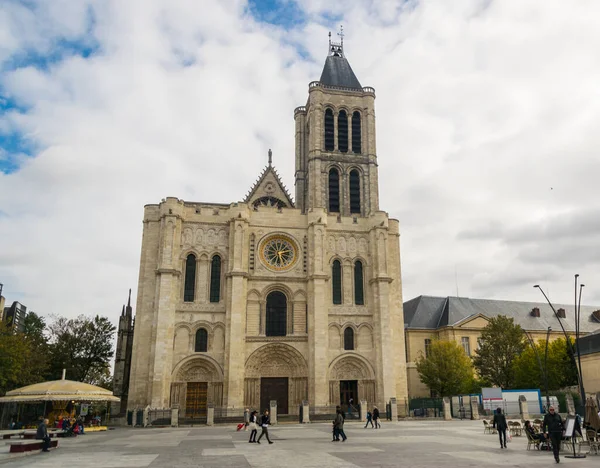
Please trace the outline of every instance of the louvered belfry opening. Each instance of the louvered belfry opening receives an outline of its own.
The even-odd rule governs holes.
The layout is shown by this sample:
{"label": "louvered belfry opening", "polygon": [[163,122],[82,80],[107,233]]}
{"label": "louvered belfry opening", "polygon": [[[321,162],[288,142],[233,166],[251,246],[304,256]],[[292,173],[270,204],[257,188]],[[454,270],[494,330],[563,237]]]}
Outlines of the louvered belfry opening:
{"label": "louvered belfry opening", "polygon": [[344,153],[348,151],[348,117],[346,111],[341,110],[338,115],[338,150]]}
{"label": "louvered belfry opening", "polygon": [[196,269],[196,259],[195,255],[189,254],[186,259],[185,275],[184,290],[184,302],[193,302],[195,297],[195,291]]}
{"label": "louvered belfry opening", "polygon": [[354,273],[354,280],[355,284],[354,285],[355,305],[364,305],[363,269],[362,261],[358,260],[355,262]]}
{"label": "louvered belfry opening", "polygon": [[334,260],[332,267],[332,282],[333,304],[337,305],[342,304],[342,293],[341,268],[341,264],[339,260]]}
{"label": "louvered belfry opening", "polygon": [[360,181],[360,173],[356,170],[352,170],[350,173],[349,183],[350,203],[350,212],[360,214],[361,210]]}
{"label": "louvered belfry opening", "polygon": [[332,168],[329,172],[329,212],[340,212],[340,194],[339,173],[336,168]]}
{"label": "louvered belfry opening", "polygon": [[332,109],[327,108],[325,112],[324,123],[324,131],[325,151],[334,151],[334,115]]}
{"label": "louvered belfry opening", "polygon": [[359,112],[355,111],[352,116],[352,152],[357,154],[361,153],[361,116]]}

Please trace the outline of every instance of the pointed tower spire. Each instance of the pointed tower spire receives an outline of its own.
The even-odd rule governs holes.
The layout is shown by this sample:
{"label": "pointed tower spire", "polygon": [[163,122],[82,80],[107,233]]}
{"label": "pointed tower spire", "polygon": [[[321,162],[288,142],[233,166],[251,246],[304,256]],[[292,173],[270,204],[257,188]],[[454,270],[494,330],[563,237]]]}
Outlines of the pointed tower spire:
{"label": "pointed tower spire", "polygon": [[270,148],[268,151],[268,166],[271,167],[272,165],[272,151]]}
{"label": "pointed tower spire", "polygon": [[345,35],[342,24],[340,30],[337,34],[340,38],[340,42],[332,42],[331,37],[331,32],[329,32],[329,49],[325,64],[319,81],[322,85],[332,87],[339,87],[359,90],[362,91],[362,87],[344,54],[344,45],[343,40]]}
{"label": "pointed tower spire", "polygon": [[125,314],[128,319],[131,319],[132,315],[131,298],[131,289],[129,289],[129,294],[127,306],[125,309],[126,313]]}
{"label": "pointed tower spire", "polygon": [[121,317],[124,317],[125,315],[125,305],[123,305]]}

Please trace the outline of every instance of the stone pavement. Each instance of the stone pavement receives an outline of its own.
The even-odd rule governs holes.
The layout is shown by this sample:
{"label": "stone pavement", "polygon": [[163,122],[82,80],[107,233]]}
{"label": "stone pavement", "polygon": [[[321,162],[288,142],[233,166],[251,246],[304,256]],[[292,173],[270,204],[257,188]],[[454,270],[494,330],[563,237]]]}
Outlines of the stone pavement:
{"label": "stone pavement", "polygon": [[[367,467],[371,468],[404,466],[415,467],[547,466],[554,465],[551,452],[527,451],[526,437],[515,437],[506,450],[500,450],[497,435],[484,434],[482,421],[459,421],[413,420],[396,423],[383,422],[381,429],[364,429],[360,423],[347,423],[344,428],[348,437],[347,442],[331,443],[331,424],[317,423],[305,425],[282,425],[269,428],[274,445],[248,443],[249,432],[235,432],[235,425],[170,429],[141,429],[119,428],[108,432],[91,434],[71,439],[61,439],[60,448],[48,454],[36,454],[6,462],[7,467],[54,468],[58,467],[139,468],[255,467],[264,468],[300,467],[305,468],[322,467],[345,468]],[[561,464],[600,467],[600,456],[589,456],[584,460],[570,460],[562,457]]]}

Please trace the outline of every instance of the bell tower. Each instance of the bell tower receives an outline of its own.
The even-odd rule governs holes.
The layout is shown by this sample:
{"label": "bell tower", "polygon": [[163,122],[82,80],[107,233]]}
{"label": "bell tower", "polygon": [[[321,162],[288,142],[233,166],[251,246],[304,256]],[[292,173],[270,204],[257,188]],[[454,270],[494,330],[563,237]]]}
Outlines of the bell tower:
{"label": "bell tower", "polygon": [[297,107],[294,112],[296,150],[295,193],[296,205],[305,213],[314,208],[323,208],[330,213],[344,216],[365,217],[379,210],[378,189],[378,175],[376,149],[374,104],[375,90],[370,87],[362,87],[345,56],[342,29],[340,29],[339,42],[333,42],[329,33],[329,50],[320,79],[309,84],[309,96],[306,106]]}

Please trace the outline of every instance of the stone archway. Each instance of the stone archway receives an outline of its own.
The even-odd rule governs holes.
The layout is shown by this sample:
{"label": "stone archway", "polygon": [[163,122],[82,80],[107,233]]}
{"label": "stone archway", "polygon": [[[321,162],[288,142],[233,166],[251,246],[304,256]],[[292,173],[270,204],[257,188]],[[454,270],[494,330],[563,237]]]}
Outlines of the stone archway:
{"label": "stone archway", "polygon": [[181,361],[174,369],[171,387],[170,406],[173,408],[178,406],[183,417],[192,418],[204,418],[206,414],[206,407],[210,403],[221,407],[223,399],[223,373],[218,363],[205,356],[192,356]]}
{"label": "stone archway", "polygon": [[329,367],[329,400],[331,405],[347,404],[350,396],[354,399],[354,404],[358,404],[360,400],[364,400],[370,403],[375,402],[376,394],[376,382],[374,370],[369,362],[363,357],[355,353],[345,353],[332,361]]}
{"label": "stone archway", "polygon": [[272,343],[263,346],[254,351],[247,360],[245,366],[245,391],[244,395],[245,406],[258,409],[266,404],[265,393],[270,385],[282,389],[287,385],[287,395],[279,395],[283,400],[282,409],[286,408],[289,414],[296,414],[300,403],[308,397],[308,368],[305,357],[296,349],[289,345],[281,343]]}

